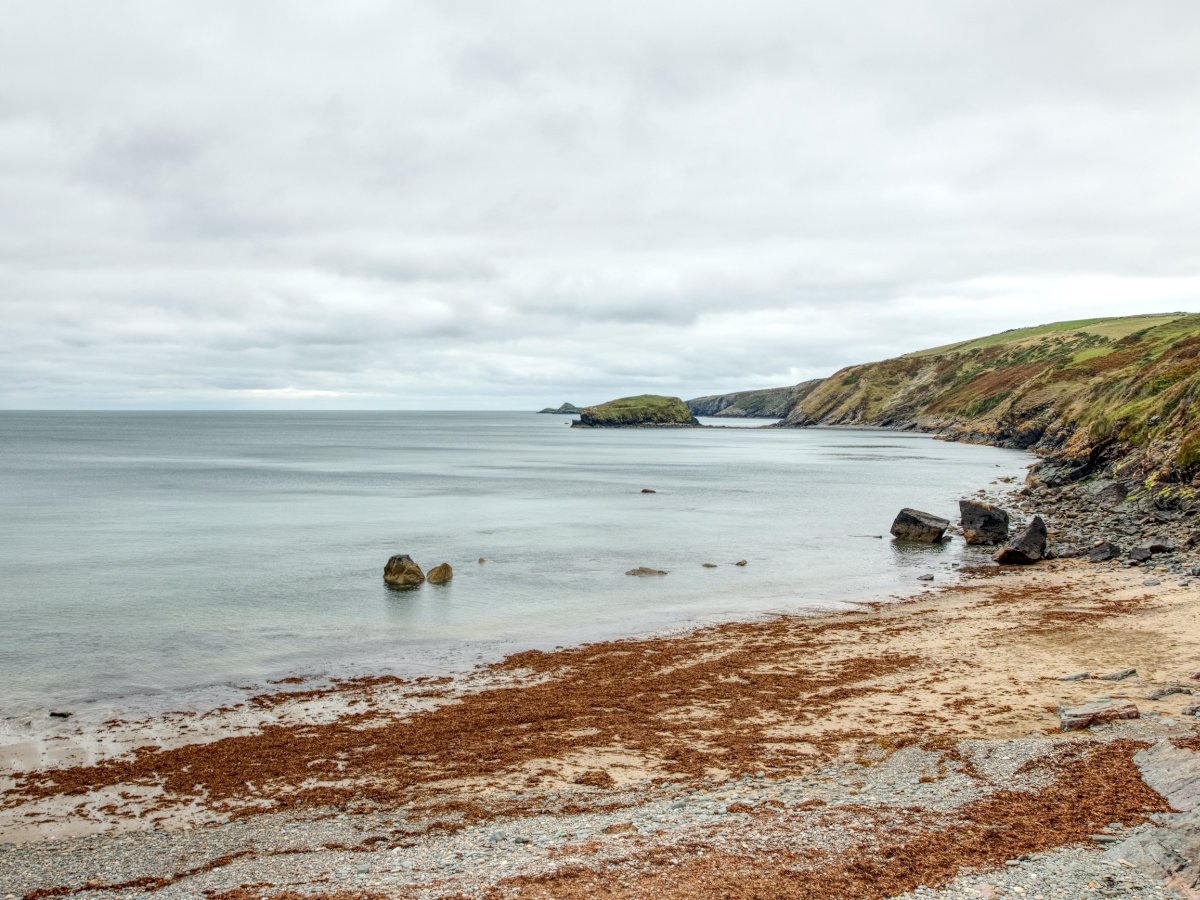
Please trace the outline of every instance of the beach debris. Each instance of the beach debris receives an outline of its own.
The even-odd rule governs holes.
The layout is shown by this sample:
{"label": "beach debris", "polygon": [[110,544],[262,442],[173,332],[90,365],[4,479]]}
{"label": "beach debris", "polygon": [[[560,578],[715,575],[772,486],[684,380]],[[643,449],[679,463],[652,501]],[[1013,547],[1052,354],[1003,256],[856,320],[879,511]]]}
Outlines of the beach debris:
{"label": "beach debris", "polygon": [[453,576],[453,570],[449,563],[445,562],[436,566],[430,570],[426,577],[430,584],[444,584],[452,580]]}
{"label": "beach debris", "polygon": [[1111,560],[1117,558],[1121,555],[1121,549],[1118,545],[1108,541],[1102,541],[1091,549],[1087,555],[1088,560],[1092,562],[1101,562]]}
{"label": "beach debris", "polygon": [[1013,537],[1011,541],[994,555],[994,560],[1003,565],[1026,565],[1036,563],[1044,558],[1047,545],[1047,529],[1040,516],[1034,516],[1031,522]]}
{"label": "beach debris", "polygon": [[734,565],[740,567],[744,567],[748,565],[748,560],[742,559],[737,561]]}
{"label": "beach debris", "polygon": [[1164,687],[1156,689],[1147,695],[1147,699],[1153,701],[1165,698],[1165,697],[1178,694],[1184,694],[1189,695],[1193,693],[1192,689],[1179,685],[1169,685]]}
{"label": "beach debris", "polygon": [[399,554],[393,556],[388,560],[384,570],[384,580],[390,587],[413,587],[419,585],[425,581],[425,576],[420,567],[408,554]]}
{"label": "beach debris", "polygon": [[931,574],[926,573],[918,576],[917,580],[922,581],[930,582],[935,580],[935,576]]}
{"label": "beach debris", "polygon": [[668,572],[644,566],[640,566],[629,570],[625,574],[629,576],[644,577],[665,576]]}
{"label": "beach debris", "polygon": [[55,718],[66,719],[71,717],[74,713],[67,711],[50,711],[49,714],[50,717]]}
{"label": "beach debris", "polygon": [[974,545],[1003,543],[1008,539],[1010,527],[1010,518],[1008,512],[989,503],[963,498],[959,503],[962,531],[967,544]]}
{"label": "beach debris", "polygon": [[1061,709],[1059,713],[1061,731],[1078,730],[1119,720],[1138,719],[1140,714],[1136,705],[1126,701],[1097,701],[1074,707]]}
{"label": "beach debris", "polygon": [[897,515],[890,529],[891,534],[899,540],[920,543],[934,544],[942,541],[950,522],[938,516],[911,508],[903,508]]}
{"label": "beach debris", "polygon": [[1056,680],[1063,682],[1070,682],[1086,680],[1091,677],[1090,673],[1085,671],[1066,675],[1058,676]]}
{"label": "beach debris", "polygon": [[1097,676],[1100,680],[1115,681],[1120,681],[1138,674],[1136,668],[1126,668],[1103,675]]}

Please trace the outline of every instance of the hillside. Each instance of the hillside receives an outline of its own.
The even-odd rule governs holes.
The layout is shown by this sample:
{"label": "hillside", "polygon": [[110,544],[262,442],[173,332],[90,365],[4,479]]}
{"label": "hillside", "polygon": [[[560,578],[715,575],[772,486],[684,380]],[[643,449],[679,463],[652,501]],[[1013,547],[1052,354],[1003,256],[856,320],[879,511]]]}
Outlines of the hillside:
{"label": "hillside", "polygon": [[847,367],[824,381],[797,404],[781,425],[865,425],[944,432],[961,439],[1034,449],[1062,463],[1070,478],[1102,471],[1189,497],[1200,482],[1200,314],[1174,313],[1151,316],[1081,320],[1014,330],[883,361]]}
{"label": "hillside", "polygon": [[685,401],[695,416],[722,417],[781,418],[787,415],[798,402],[821,383],[821,378],[791,386],[705,396]]}

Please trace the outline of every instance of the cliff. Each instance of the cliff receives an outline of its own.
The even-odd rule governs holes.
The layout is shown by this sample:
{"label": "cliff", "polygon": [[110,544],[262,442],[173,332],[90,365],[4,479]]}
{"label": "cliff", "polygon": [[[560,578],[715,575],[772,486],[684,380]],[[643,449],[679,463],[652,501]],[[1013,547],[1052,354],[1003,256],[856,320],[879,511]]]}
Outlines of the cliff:
{"label": "cliff", "polygon": [[1063,322],[1016,330],[882,361],[847,367],[818,385],[792,409],[781,426],[861,425],[944,432],[951,438],[1033,449],[1059,463],[1061,480],[1074,480],[1100,471],[1156,489],[1160,496],[1191,500],[1200,480],[1200,314],[1172,314]]}
{"label": "cliff", "polygon": [[799,384],[799,385],[705,396],[686,401],[693,415],[711,417],[737,417],[784,418],[796,404],[821,383],[821,378]]}
{"label": "cliff", "polygon": [[603,404],[586,408],[581,411],[579,420],[571,423],[573,427],[700,427],[698,423],[685,403],[680,398],[655,395],[641,395],[614,400]]}

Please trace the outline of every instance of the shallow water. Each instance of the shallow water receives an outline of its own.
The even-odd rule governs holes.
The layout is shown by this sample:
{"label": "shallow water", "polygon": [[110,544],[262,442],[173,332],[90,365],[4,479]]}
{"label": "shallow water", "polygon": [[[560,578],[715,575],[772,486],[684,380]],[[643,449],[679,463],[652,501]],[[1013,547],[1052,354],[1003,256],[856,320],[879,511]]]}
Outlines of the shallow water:
{"label": "shallow water", "polygon": [[[520,413],[354,413],[0,413],[0,707],[9,715],[57,707],[138,710],[176,706],[213,688],[295,672],[427,671],[459,668],[518,648],[542,647],[771,611],[826,607],[911,589],[922,572],[949,572],[961,555],[961,544],[908,552],[882,539],[896,510],[908,504],[953,518],[957,500],[999,476],[1021,474],[1030,457],[1020,452],[941,442],[919,435],[879,431],[722,428],[687,430],[570,430],[565,417]],[[381,583],[382,564],[395,552],[408,552],[426,568],[448,560],[456,572],[453,583],[396,593]],[[629,578],[623,572],[640,564],[669,570],[665,578]]]}

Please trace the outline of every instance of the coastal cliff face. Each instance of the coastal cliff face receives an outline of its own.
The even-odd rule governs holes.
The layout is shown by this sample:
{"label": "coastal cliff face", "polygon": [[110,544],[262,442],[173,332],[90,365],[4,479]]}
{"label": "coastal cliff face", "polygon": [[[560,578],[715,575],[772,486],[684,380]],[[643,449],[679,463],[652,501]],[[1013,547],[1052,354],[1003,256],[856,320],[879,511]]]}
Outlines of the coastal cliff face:
{"label": "coastal cliff face", "polygon": [[693,415],[711,417],[783,418],[789,414],[796,404],[822,383],[822,378],[791,386],[705,396],[686,401]]}
{"label": "coastal cliff face", "polygon": [[1076,321],[1015,330],[979,339],[846,368],[820,383],[793,407],[781,426],[860,425],[943,432],[952,438],[1035,450],[1052,459],[1063,482],[1101,472],[1155,489],[1159,496],[1193,503],[1200,479],[1200,314],[1176,314]]}
{"label": "coastal cliff face", "polygon": [[686,404],[680,398],[655,395],[640,395],[615,400],[602,404],[585,408],[581,411],[579,420],[571,423],[573,427],[699,427],[699,423],[694,417]]}

